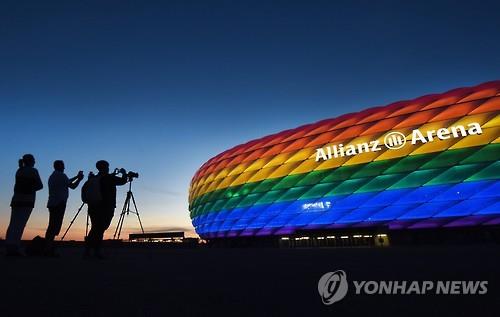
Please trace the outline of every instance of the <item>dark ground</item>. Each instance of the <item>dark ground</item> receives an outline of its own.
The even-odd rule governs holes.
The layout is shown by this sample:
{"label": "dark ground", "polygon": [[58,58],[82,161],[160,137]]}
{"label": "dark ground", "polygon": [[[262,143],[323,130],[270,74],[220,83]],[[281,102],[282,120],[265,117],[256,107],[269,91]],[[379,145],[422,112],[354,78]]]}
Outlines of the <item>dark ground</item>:
{"label": "dark ground", "polygon": [[[500,316],[500,245],[450,246],[426,246],[379,248],[260,249],[174,249],[127,245],[107,248],[108,260],[83,260],[81,247],[60,247],[61,258],[0,258],[0,271],[2,276],[0,284],[0,316],[227,316],[383,316]],[[324,273],[338,269],[346,270],[348,280],[489,280],[488,293],[484,295],[354,295],[353,287],[343,300],[330,306],[323,306],[317,290],[318,280]]]}

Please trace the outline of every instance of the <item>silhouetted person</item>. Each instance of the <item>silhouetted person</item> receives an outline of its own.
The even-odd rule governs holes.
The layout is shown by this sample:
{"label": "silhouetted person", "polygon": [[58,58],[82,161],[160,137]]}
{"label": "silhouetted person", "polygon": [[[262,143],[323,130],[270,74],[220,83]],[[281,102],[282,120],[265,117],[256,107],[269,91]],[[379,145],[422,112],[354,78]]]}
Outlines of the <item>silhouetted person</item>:
{"label": "silhouetted person", "polygon": [[83,171],[80,171],[75,177],[69,178],[67,176],[64,172],[65,166],[63,160],[56,160],[53,165],[54,171],[49,178],[48,182],[49,190],[49,197],[47,207],[49,210],[49,224],[45,235],[46,241],[46,255],[54,256],[53,242],[55,238],[60,232],[66,208],[66,205],[69,194],[68,188],[74,189],[77,188],[82,179],[84,178]]}
{"label": "silhouetted person", "polygon": [[100,203],[94,203],[88,202],[88,211],[91,222],[91,229],[86,240],[86,244],[85,257],[90,256],[90,251],[94,249],[94,255],[98,258],[102,258],[101,247],[104,233],[110,225],[113,217],[116,206],[116,186],[127,184],[127,177],[126,170],[122,168],[119,172],[121,175],[121,178],[109,173],[109,162],[102,160],[96,163],[96,167],[99,173],[95,176],[99,179],[101,199]]}
{"label": "silhouetted person", "polygon": [[43,185],[38,172],[34,167],[35,163],[35,158],[30,154],[25,154],[22,159],[19,160],[19,168],[16,173],[15,178],[14,194],[11,201],[11,216],[9,225],[6,234],[6,247],[8,256],[23,256],[19,249],[21,240],[24,230],[35,204],[36,196],[36,191],[42,189]]}

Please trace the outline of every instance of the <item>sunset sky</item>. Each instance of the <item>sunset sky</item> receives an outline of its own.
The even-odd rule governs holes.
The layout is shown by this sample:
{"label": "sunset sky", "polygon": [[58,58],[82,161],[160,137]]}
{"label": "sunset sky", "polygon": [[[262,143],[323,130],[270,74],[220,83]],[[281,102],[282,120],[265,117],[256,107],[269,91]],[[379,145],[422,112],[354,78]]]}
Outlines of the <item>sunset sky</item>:
{"label": "sunset sky", "polygon": [[[107,159],[113,167],[122,167],[140,174],[133,188],[146,231],[182,230],[194,235],[189,217],[187,197],[190,178],[206,160],[232,146],[274,132],[369,107],[492,80],[500,79],[500,42],[496,36],[500,28],[499,1],[468,2],[438,1],[431,6],[429,2],[367,1],[1,1],[0,6],[0,221],[0,237],[4,237],[10,214],[10,203],[18,159],[25,153],[33,153],[46,188],[38,193],[36,205],[24,235],[25,240],[44,233],[47,225],[47,180],[51,173],[53,160],[64,159],[70,178],[79,170],[95,170],[95,161]],[[81,203],[79,188],[70,194],[63,231]],[[85,217],[82,213],[68,238],[82,240],[85,228]],[[125,233],[138,230],[137,219],[130,215],[125,222]],[[125,185],[118,190],[118,215],[126,193]],[[114,218],[110,235],[118,217]]]}

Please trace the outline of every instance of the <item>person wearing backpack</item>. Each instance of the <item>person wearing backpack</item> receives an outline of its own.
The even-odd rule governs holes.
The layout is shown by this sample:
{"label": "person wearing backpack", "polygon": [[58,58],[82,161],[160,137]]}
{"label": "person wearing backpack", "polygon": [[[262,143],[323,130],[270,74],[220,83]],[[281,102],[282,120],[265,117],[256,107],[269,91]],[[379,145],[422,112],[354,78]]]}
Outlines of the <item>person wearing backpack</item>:
{"label": "person wearing backpack", "polygon": [[43,185],[38,172],[34,167],[35,165],[35,159],[33,155],[29,154],[25,154],[19,161],[19,167],[16,173],[15,178],[14,194],[11,201],[11,215],[10,220],[6,234],[6,256],[23,256],[24,254],[20,252],[20,244],[23,233],[28,220],[34,207],[36,198],[36,192],[42,189]]}
{"label": "person wearing backpack", "polygon": [[48,182],[49,190],[49,197],[47,207],[49,210],[49,223],[45,234],[46,244],[46,250],[45,252],[47,256],[54,256],[53,242],[55,238],[59,233],[62,225],[69,193],[69,188],[73,189],[77,188],[79,184],[84,177],[83,171],[81,171],[74,177],[70,178],[64,173],[65,167],[63,160],[57,160],[53,162],[54,171],[49,178]]}
{"label": "person wearing backpack", "polygon": [[127,174],[124,168],[119,170],[121,177],[109,173],[109,162],[101,160],[96,163],[98,174],[89,178],[82,189],[82,198],[88,205],[88,212],[91,222],[91,229],[86,239],[85,257],[89,257],[92,249],[94,252],[94,256],[98,258],[103,258],[101,251],[101,247],[104,233],[110,226],[116,206],[116,186],[120,186],[127,183]]}

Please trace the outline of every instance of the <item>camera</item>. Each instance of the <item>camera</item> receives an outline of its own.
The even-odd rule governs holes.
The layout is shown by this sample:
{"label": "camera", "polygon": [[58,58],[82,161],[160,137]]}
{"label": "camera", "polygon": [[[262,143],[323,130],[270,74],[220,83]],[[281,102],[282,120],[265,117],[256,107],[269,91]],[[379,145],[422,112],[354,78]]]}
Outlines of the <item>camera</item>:
{"label": "camera", "polygon": [[[131,180],[134,178],[138,178],[139,177],[139,173],[130,171],[126,174],[128,179]],[[113,174],[114,175],[118,174],[120,173],[120,169],[119,168],[115,168]]]}
{"label": "camera", "polygon": [[136,172],[129,171],[127,174],[127,177],[130,179],[134,178],[138,178],[139,176],[140,175]]}

